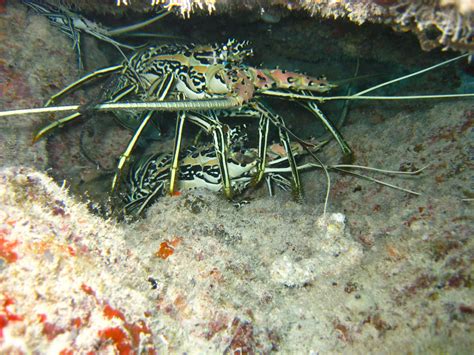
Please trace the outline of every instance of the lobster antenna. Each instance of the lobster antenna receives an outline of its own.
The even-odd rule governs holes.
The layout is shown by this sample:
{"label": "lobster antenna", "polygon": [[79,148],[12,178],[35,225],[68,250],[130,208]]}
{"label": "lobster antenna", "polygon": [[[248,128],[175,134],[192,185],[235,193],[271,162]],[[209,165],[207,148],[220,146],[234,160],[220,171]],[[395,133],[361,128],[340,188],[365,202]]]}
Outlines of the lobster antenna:
{"label": "lobster antenna", "polygon": [[393,83],[410,78],[411,77],[419,75],[432,70],[439,67],[443,66],[468,56],[471,54],[467,53],[456,57],[437,64],[410,74],[400,77],[372,87],[357,93],[353,95],[352,96],[356,97],[375,90],[382,87],[393,84]]}
{"label": "lobster antenna", "polygon": [[[326,168],[330,170],[333,170],[350,174],[363,179],[388,187],[401,191],[405,192],[419,196],[421,193],[389,183],[383,181],[363,174],[358,173],[345,169],[339,168],[343,166],[350,169],[350,168],[366,170],[371,170],[386,174],[407,175],[416,175],[425,169],[427,166],[424,167],[416,171],[410,172],[400,171],[396,171],[381,169],[374,168],[366,166],[350,165],[327,165]],[[323,169],[323,165],[312,163],[308,163],[297,167],[301,170],[312,168],[318,168]],[[267,168],[266,171],[272,173],[278,173],[289,172],[289,168]]]}
{"label": "lobster antenna", "polygon": [[[370,78],[376,77],[384,75],[385,74],[380,73],[378,74],[367,74],[355,76],[353,76],[349,78],[333,81],[331,79],[331,84],[333,84],[339,86],[343,84],[355,82],[354,81]],[[359,58],[358,61],[357,68],[359,65]]]}
{"label": "lobster antenna", "polygon": [[336,167],[331,167],[335,170],[343,172],[352,175],[356,176],[360,178],[368,180],[379,184],[385,186],[399,190],[418,196],[422,195],[421,194],[421,193],[408,189],[397,186],[383,181],[366,175],[361,174],[345,169],[338,168]]}
{"label": "lobster antenna", "polygon": [[323,218],[325,218],[329,199],[329,196],[331,188],[331,179],[328,170],[326,166],[314,153],[311,149],[308,148],[307,144],[300,138],[290,130],[286,128],[286,131],[290,133],[303,147],[307,152],[319,165],[323,170],[324,171],[327,183],[326,193],[324,202],[323,213]]}
{"label": "lobster antenna", "polygon": [[126,32],[131,32],[149,25],[161,19],[170,14],[172,13],[168,11],[163,9],[163,10],[159,11],[157,16],[155,16],[149,19],[132,25],[126,26],[111,30],[107,30],[107,34],[110,36],[118,36],[128,33]]}
{"label": "lobster antenna", "polygon": [[185,42],[189,42],[189,39],[181,36],[178,36],[166,34],[153,33],[143,32],[137,32],[135,33],[130,33],[125,35],[128,37],[134,37],[141,38],[139,37],[151,38],[155,38],[169,40],[177,40]]}
{"label": "lobster antenna", "polygon": [[[100,111],[111,111],[118,110],[125,111],[129,110],[146,111],[166,111],[170,112],[183,111],[196,111],[219,110],[228,109],[240,106],[240,100],[234,97],[199,100],[185,100],[149,102],[110,103],[100,104],[92,107],[92,109]],[[42,113],[50,113],[59,112],[76,111],[80,109],[82,105],[66,105],[64,106],[52,106],[36,108],[1,111],[0,113],[0,117],[4,117]]]}
{"label": "lobster antenna", "polygon": [[[340,116],[338,120],[335,125],[336,128],[339,129],[343,126],[347,117],[348,111],[349,111],[350,101],[347,100],[343,102],[343,108]],[[353,78],[357,78],[358,76],[359,71],[360,67],[360,58],[357,58],[357,62],[356,67]],[[352,93],[353,88],[351,84],[348,85],[346,96],[350,96]]]}
{"label": "lobster antenna", "polygon": [[347,168],[354,169],[358,169],[377,172],[385,174],[407,175],[416,175],[420,173],[430,166],[430,164],[427,165],[417,170],[413,171],[405,171],[393,170],[383,169],[366,166],[357,165],[349,164],[338,164],[334,165],[331,165],[331,168],[335,168],[342,169]]}
{"label": "lobster antenna", "polygon": [[337,100],[404,100],[427,99],[438,99],[455,98],[459,98],[474,97],[474,93],[460,94],[450,94],[428,95],[419,95],[397,96],[357,96],[353,95],[349,96],[332,96],[328,97],[320,96],[311,96],[303,94],[296,94],[285,92],[280,92],[268,90],[262,93],[269,96],[280,97],[284,97],[290,99],[290,100],[294,99],[323,102]]}
{"label": "lobster antenna", "polygon": [[326,215],[327,207],[329,200],[329,196],[331,188],[331,179],[327,168],[317,156],[311,152],[311,156],[320,164],[325,174],[326,179],[327,183],[326,192],[324,203],[323,212],[323,217],[325,220]]}
{"label": "lobster antenna", "polygon": [[401,96],[362,96],[362,95],[380,88],[408,78],[416,76],[461,59],[469,56],[471,54],[467,53],[456,57],[407,75],[382,83],[352,95],[348,96],[331,96],[333,97],[316,96],[301,94],[297,94],[268,90],[262,92],[264,95],[280,97],[285,97],[290,99],[311,100],[322,102],[334,100],[402,100],[425,99],[457,98],[470,97],[474,97],[474,93],[460,94],[423,95]]}

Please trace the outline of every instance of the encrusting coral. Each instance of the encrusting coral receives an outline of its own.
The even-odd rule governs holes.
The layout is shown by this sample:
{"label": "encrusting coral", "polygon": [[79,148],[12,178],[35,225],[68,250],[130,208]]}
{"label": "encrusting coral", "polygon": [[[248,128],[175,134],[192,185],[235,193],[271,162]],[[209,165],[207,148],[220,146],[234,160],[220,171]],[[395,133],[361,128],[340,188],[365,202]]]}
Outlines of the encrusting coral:
{"label": "encrusting coral", "polygon": [[320,14],[324,17],[346,17],[359,25],[365,22],[382,23],[388,25],[397,30],[414,32],[418,37],[423,49],[428,50],[439,46],[461,50],[468,50],[473,48],[472,38],[473,34],[472,16],[474,8],[474,3],[470,1],[442,1],[435,0],[431,1],[415,0],[417,1],[399,0],[356,1],[344,0],[340,1],[326,0],[321,1],[303,0],[303,7],[314,13]]}
{"label": "encrusting coral", "polygon": [[308,12],[313,16],[320,16],[324,18],[347,18],[354,23],[361,24],[368,22],[385,24],[399,31],[410,31],[416,34],[423,49],[428,50],[437,47],[466,51],[473,49],[473,27],[474,1],[470,0],[336,0],[300,0],[296,1],[280,0],[241,1],[223,0],[125,0],[110,1],[106,4],[93,1],[81,0],[70,0],[62,2],[79,10],[102,13],[117,14],[129,11],[140,12],[151,12],[155,6],[164,6],[170,9],[178,9],[183,16],[189,16],[193,11],[198,9],[209,12],[226,13],[233,13],[239,11],[257,11],[262,15],[273,8],[286,9],[290,11],[301,10]]}

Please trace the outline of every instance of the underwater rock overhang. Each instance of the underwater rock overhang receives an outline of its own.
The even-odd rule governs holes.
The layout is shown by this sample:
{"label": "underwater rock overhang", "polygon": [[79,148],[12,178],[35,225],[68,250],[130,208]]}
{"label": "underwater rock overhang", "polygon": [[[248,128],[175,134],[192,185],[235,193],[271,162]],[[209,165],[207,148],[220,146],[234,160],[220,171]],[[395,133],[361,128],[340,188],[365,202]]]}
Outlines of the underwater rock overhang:
{"label": "underwater rock overhang", "polygon": [[189,16],[196,11],[212,13],[227,13],[231,15],[244,11],[255,14],[268,21],[277,21],[279,17],[292,11],[304,11],[317,18],[346,18],[359,25],[366,23],[379,23],[389,26],[397,31],[412,32],[417,36],[423,49],[428,50],[439,47],[463,51],[473,50],[473,27],[474,1],[470,0],[354,0],[260,0],[256,1],[246,0],[156,0],[110,0],[106,2],[100,2],[84,0],[68,0],[62,2],[73,6],[79,10],[105,14],[121,14],[135,12],[151,12],[155,6],[164,6],[179,11],[184,16]]}

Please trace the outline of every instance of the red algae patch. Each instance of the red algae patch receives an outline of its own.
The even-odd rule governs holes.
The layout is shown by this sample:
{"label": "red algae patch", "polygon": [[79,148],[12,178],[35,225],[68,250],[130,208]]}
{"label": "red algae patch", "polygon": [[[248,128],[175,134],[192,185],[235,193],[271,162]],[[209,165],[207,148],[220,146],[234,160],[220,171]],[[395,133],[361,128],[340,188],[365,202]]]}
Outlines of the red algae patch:
{"label": "red algae patch", "polygon": [[[142,352],[152,354],[159,346],[148,324],[149,317],[144,315],[153,313],[153,304],[133,289],[123,285],[124,281],[132,286],[141,270],[138,258],[126,248],[124,244],[114,238],[123,237],[123,233],[112,224],[90,215],[85,206],[75,202],[59,187],[44,175],[27,169],[0,170],[0,177],[4,183],[0,191],[0,201],[2,208],[0,215],[0,258],[4,261],[0,283],[0,353],[31,352],[70,354],[78,352],[113,351],[131,353]],[[130,262],[134,262],[136,274],[131,275],[127,270]],[[121,292],[115,292],[118,285]]]}
{"label": "red algae patch", "polygon": [[170,256],[174,254],[175,249],[181,242],[182,238],[178,237],[176,237],[170,241],[167,240],[161,243],[159,248],[155,255],[156,256],[162,259],[166,259]]}
{"label": "red algae patch", "polygon": [[0,340],[3,340],[4,336],[4,328],[10,324],[14,322],[19,322],[24,320],[23,316],[16,314],[15,307],[15,300],[8,295],[4,294],[0,296]]}

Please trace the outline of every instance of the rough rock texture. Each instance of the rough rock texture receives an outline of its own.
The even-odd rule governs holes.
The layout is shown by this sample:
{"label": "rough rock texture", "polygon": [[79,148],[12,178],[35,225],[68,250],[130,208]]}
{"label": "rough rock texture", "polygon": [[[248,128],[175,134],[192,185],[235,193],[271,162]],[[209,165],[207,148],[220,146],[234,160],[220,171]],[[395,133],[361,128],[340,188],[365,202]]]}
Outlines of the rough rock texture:
{"label": "rough rock texture", "polygon": [[[61,35],[55,31],[51,32],[51,25],[44,16],[32,16],[17,2],[8,5],[8,11],[0,14],[0,50],[2,54],[0,60],[0,102],[2,109],[9,109],[21,106],[41,106],[49,93],[63,87],[75,79],[79,74],[77,67],[75,54],[67,37]],[[3,147],[0,153],[0,161],[3,166],[17,159],[21,161],[23,165],[33,166],[43,169],[48,165],[46,150],[46,141],[41,141],[36,144],[32,144],[33,134],[43,120],[36,116],[24,116],[26,117],[2,120],[0,134]],[[98,66],[105,65],[104,56],[97,49],[96,42],[91,42],[88,38],[84,38],[83,48],[88,54],[88,61],[95,62]],[[22,45],[26,43],[30,44],[27,49]],[[75,99],[79,100],[84,98],[79,95]]]}
{"label": "rough rock texture", "polygon": [[[168,0],[154,1],[139,0],[111,2],[98,6],[96,1],[69,1],[70,5],[82,10],[103,13],[119,13],[129,11],[147,12],[153,10],[152,4],[163,6],[169,9],[176,9],[187,17],[198,8],[210,13],[217,12],[239,13],[243,11],[252,12],[266,21],[271,22],[277,21],[285,12],[297,10],[304,10],[312,15],[327,18],[347,18],[359,25],[367,22],[385,24],[398,31],[411,31],[416,34],[423,49],[428,50],[437,47],[450,48],[462,51],[472,50],[474,46],[473,42],[474,24],[474,1],[470,0],[340,0],[300,0],[296,1],[274,0],[247,1],[215,0],[182,0],[172,1]],[[117,4],[123,5],[117,8]]]}
{"label": "rough rock texture", "polygon": [[[349,178],[338,178],[331,197],[332,204],[347,211],[347,221],[342,214],[330,214],[325,221],[320,218],[320,206],[300,205],[287,201],[287,196],[280,194],[274,198],[259,198],[239,210],[217,196],[198,191],[163,199],[148,210],[148,217],[132,225],[120,225],[94,216],[42,173],[22,168],[1,169],[0,251],[2,262],[0,285],[0,352],[80,352],[95,351],[222,352],[226,351],[341,352],[360,352],[405,349],[415,352],[437,351],[463,353],[472,347],[473,308],[472,273],[472,209],[457,197],[456,186],[463,181],[444,158],[461,152],[467,136],[464,125],[472,125],[453,104],[443,109],[436,107],[432,112],[454,115],[462,125],[444,126],[440,131],[423,129],[440,143],[421,149],[416,139],[404,160],[419,161],[434,148],[441,165],[435,164],[424,179],[412,181],[417,187],[439,185],[430,196],[412,198]],[[385,166],[395,157],[367,146],[368,150],[360,152],[363,157],[385,154]]]}
{"label": "rough rock texture", "polygon": [[468,50],[473,48],[473,21],[474,4],[466,5],[466,1],[462,8],[457,4],[449,4],[432,1],[427,2],[422,0],[408,1],[330,1],[305,1],[305,7],[312,11],[319,13],[324,17],[347,17],[352,21],[359,24],[366,22],[384,23],[397,30],[404,31],[413,31],[418,37],[423,49],[428,50],[438,46],[454,48],[462,50]]}
{"label": "rough rock texture", "polygon": [[[472,133],[474,118],[471,100],[387,103],[352,103],[342,131],[355,151],[356,163],[380,167],[409,170],[430,164],[422,175],[409,178],[378,176],[382,180],[422,192],[419,198],[347,175],[333,174],[328,215],[321,219],[325,180],[320,171],[304,174],[306,201],[297,205],[283,191],[270,199],[264,190],[256,191],[251,202],[238,209],[220,197],[204,191],[193,191],[162,199],[148,210],[145,218],[130,225],[102,219],[90,213],[80,198],[60,186],[65,176],[75,183],[78,175],[86,176],[96,168],[81,155],[77,139],[80,123],[56,132],[47,145],[31,145],[31,134],[45,118],[31,117],[2,119],[2,133],[11,148],[2,152],[0,181],[0,353],[80,353],[95,352],[176,353],[270,352],[293,353],[376,353],[405,351],[415,353],[469,353],[473,347],[474,309],[473,274],[474,254],[472,192]],[[38,105],[78,75],[71,44],[41,16],[29,16],[21,5],[11,2],[0,17],[2,59],[0,108]],[[460,90],[472,92],[472,82],[462,64],[429,73],[428,80],[412,80],[398,90],[427,92]],[[294,30],[273,25],[264,59],[291,65],[294,60],[281,54],[295,51],[297,44],[283,33]],[[372,51],[355,40],[326,46],[326,57],[338,46],[349,43],[346,53],[364,48],[364,58],[381,56],[382,64],[370,66],[373,71],[403,61],[405,52],[386,51],[385,43],[374,45]],[[319,157],[329,164],[337,161],[341,154],[333,141]],[[94,85],[72,96],[72,101],[86,100],[97,89]],[[434,58],[417,53],[405,60],[427,64]],[[310,58],[307,69],[316,72],[325,61]],[[90,139],[86,148],[96,154],[102,150]],[[112,159],[121,153],[103,149],[103,154]],[[312,128],[301,121],[298,113],[297,122],[305,132]],[[45,173],[63,176],[55,183]],[[295,106],[284,107],[285,119]],[[92,120],[86,124],[100,131]],[[87,51],[87,59],[99,53]],[[342,64],[339,60],[330,60],[334,66]],[[311,55],[321,50],[314,45]],[[40,43],[41,38],[54,38]]]}
{"label": "rough rock texture", "polygon": [[[125,247],[123,231],[115,226],[89,214],[86,207],[72,201],[63,190],[43,174],[24,168],[3,169],[1,173],[0,202],[2,206],[0,218],[0,255],[1,265],[0,298],[0,353],[29,353],[33,352],[52,353],[70,353],[74,351],[104,351],[114,348],[121,351],[141,349],[145,351],[156,348],[153,343],[156,339],[149,328],[152,302],[141,294],[144,288],[134,274],[126,271],[132,264],[134,272],[143,272],[139,257]],[[130,300],[134,300],[133,311],[129,306]]]}

